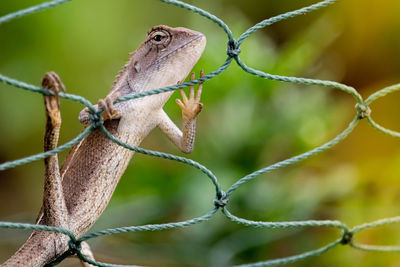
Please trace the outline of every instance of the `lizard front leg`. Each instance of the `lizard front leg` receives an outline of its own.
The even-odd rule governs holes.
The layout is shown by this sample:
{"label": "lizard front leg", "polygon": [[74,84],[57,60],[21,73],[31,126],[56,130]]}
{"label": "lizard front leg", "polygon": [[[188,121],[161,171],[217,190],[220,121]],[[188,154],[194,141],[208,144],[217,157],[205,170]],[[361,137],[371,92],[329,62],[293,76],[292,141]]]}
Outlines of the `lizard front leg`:
{"label": "lizard front leg", "polygon": [[[202,83],[198,84],[198,89],[196,95],[194,91],[194,86],[190,86],[189,93],[189,99],[186,95],[182,88],[180,91],[182,98],[182,102],[179,98],[175,101],[182,110],[182,131],[175,125],[164,111],[161,112],[160,117],[160,122],[158,126],[169,138],[173,143],[179,147],[181,151],[185,153],[189,153],[193,150],[195,137],[196,125],[196,120],[197,116],[202,109],[203,105],[200,101],[202,90]],[[194,80],[196,74],[192,73],[190,79]],[[204,72],[203,69],[200,73],[200,77],[204,77]]]}
{"label": "lizard front leg", "polygon": [[[120,97],[120,93],[116,92],[114,92],[110,94],[104,99],[100,99],[97,104],[93,106],[96,110],[100,108],[102,108],[103,109],[102,116],[104,120],[117,119],[121,117],[120,111],[114,107],[114,106],[113,102]],[[88,108],[86,107],[80,112],[79,117],[79,121],[84,124],[86,124],[86,125],[90,123],[90,112]]]}

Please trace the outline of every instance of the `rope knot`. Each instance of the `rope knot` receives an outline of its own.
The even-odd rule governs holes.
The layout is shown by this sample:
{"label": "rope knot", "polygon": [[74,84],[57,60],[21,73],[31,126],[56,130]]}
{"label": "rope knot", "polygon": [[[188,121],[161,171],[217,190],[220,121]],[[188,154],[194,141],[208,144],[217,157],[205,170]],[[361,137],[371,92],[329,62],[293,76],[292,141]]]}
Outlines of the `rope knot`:
{"label": "rope knot", "polygon": [[365,118],[369,116],[370,116],[371,110],[368,105],[367,105],[363,103],[357,103],[355,106],[355,107],[357,111],[357,115],[360,120]]}
{"label": "rope knot", "polygon": [[214,201],[214,205],[218,208],[222,208],[227,205],[228,200],[229,200],[225,192],[222,191],[220,194],[217,194],[217,198]]}
{"label": "rope knot", "polygon": [[239,55],[240,53],[241,52],[239,43],[235,40],[229,40],[227,46],[227,55],[230,57],[234,57]]}
{"label": "rope knot", "polygon": [[342,238],[340,242],[342,245],[346,245],[350,243],[351,242],[353,237],[353,233],[346,231],[345,231],[342,236]]}
{"label": "rope knot", "polygon": [[96,113],[90,112],[89,115],[89,119],[91,124],[94,129],[99,128],[102,124],[103,126],[104,120],[101,113],[103,112],[94,112]]}
{"label": "rope knot", "polygon": [[68,243],[69,249],[70,250],[68,250],[71,255],[76,255],[80,252],[82,248],[81,245],[81,241],[75,240],[70,239]]}

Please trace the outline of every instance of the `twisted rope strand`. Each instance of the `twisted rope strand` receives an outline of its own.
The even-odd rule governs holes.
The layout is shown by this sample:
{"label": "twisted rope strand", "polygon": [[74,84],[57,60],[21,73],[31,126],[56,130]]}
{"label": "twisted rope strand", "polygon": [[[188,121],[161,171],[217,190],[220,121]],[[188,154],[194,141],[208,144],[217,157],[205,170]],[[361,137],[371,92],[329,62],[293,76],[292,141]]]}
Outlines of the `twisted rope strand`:
{"label": "twisted rope strand", "polygon": [[348,232],[348,227],[343,223],[339,221],[335,220],[336,221],[328,220],[317,220],[297,221],[275,222],[253,221],[237,217],[230,213],[228,209],[224,208],[223,212],[231,221],[247,226],[258,228],[267,228],[276,229],[283,228],[306,227],[333,227],[341,229],[344,232]]}
{"label": "twisted rope strand", "polygon": [[321,255],[328,251],[339,244],[340,244],[341,240],[342,239],[338,239],[334,241],[325,246],[315,250],[310,251],[300,254],[293,256],[277,259],[261,262],[254,263],[250,264],[236,265],[236,267],[256,267],[273,266],[287,264],[295,262],[306,259],[307,258]]}
{"label": "twisted rope strand", "polygon": [[76,239],[73,233],[66,229],[62,228],[44,225],[32,224],[24,223],[20,223],[2,222],[0,220],[0,228],[19,229],[24,229],[39,230],[48,231],[65,234],[66,235],[72,240],[76,240]]}
{"label": "twisted rope strand", "polygon": [[299,155],[290,158],[268,166],[264,168],[258,170],[240,179],[230,187],[226,193],[228,197],[241,185],[247,182],[264,173],[267,173],[277,169],[292,165],[306,159],[325,151],[330,148],[337,144],[348,136],[354,129],[358,123],[357,116],[351,122],[347,128],[333,139],[330,141],[314,149]]}
{"label": "twisted rope strand", "polygon": [[151,90],[137,93],[129,94],[121,97],[114,102],[114,104],[130,100],[144,97],[171,91],[202,83],[213,78],[221,73],[228,68],[233,59],[232,58],[228,58],[221,67],[220,67],[216,70],[200,78],[183,83],[156,89]]}
{"label": "twisted rope strand", "polygon": [[222,191],[217,179],[215,175],[209,169],[197,162],[186,158],[162,152],[149,150],[138,147],[131,146],[127,144],[122,142],[116,138],[102,125],[100,129],[108,138],[119,145],[123,147],[142,154],[148,155],[165,159],[173,160],[179,162],[181,162],[194,167],[198,169],[204,173],[209,177],[216,188],[216,195],[220,195]]}
{"label": "twisted rope strand", "polygon": [[4,16],[0,17],[0,24],[10,21],[13,19],[28,15],[51,8],[64,3],[72,0],[55,0],[53,1],[45,2],[41,4],[34,6],[8,14]]}
{"label": "twisted rope strand", "polygon": [[189,10],[202,16],[212,21],[222,28],[228,36],[229,40],[234,40],[234,38],[232,32],[228,26],[219,18],[212,14],[204,10],[197,7],[178,0],[161,0],[159,1],[164,2],[170,4]]}
{"label": "twisted rope strand", "polygon": [[306,78],[290,77],[278,75],[269,74],[249,67],[237,57],[235,59],[238,65],[245,71],[253,75],[261,77],[266,79],[297,84],[310,85],[317,85],[334,88],[341,90],[353,96],[358,103],[363,104],[364,102],[361,96],[353,87],[343,84],[336,82],[324,80],[312,79]]}
{"label": "twisted rope strand", "polygon": [[291,18],[308,13],[312,12],[332,4],[338,1],[339,0],[324,0],[326,1],[319,2],[317,3],[300,9],[292,11],[272,17],[268,19],[266,19],[258,23],[247,30],[238,38],[238,43],[239,45],[250,35],[256,31],[263,28],[267,26],[269,26],[277,22]]}
{"label": "twisted rope strand", "polygon": [[7,162],[0,164],[0,171],[1,171],[21,165],[29,163],[38,160],[43,159],[56,154],[68,148],[70,148],[74,145],[82,140],[92,131],[92,127],[87,127],[86,129],[75,138],[68,142],[52,150],[51,150],[34,155],[16,160]]}
{"label": "twisted rope strand", "polygon": [[203,222],[209,220],[219,209],[215,208],[203,216],[188,220],[180,222],[169,223],[163,224],[153,224],[138,226],[133,226],[107,229],[87,234],[78,239],[80,241],[84,241],[88,239],[106,235],[116,234],[128,232],[156,231],[169,229],[180,228],[185,227]]}
{"label": "twisted rope strand", "polygon": [[[2,82],[11,86],[12,86],[23,89],[33,92],[38,93],[45,95],[54,95],[54,92],[50,90],[46,89],[17,80],[0,74],[0,82]],[[62,98],[74,101],[82,104],[89,108],[92,112],[96,112],[96,110],[90,101],[81,96],[62,92],[59,92],[58,95]]]}

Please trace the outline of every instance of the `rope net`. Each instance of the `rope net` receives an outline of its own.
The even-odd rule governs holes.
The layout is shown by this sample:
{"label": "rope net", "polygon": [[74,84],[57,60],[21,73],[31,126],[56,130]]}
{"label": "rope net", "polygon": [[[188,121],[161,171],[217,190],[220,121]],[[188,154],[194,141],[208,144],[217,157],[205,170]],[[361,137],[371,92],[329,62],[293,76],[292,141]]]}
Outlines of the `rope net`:
{"label": "rope net", "polygon": [[[114,137],[105,128],[101,119],[101,109],[96,110],[92,103],[81,96],[59,92],[60,97],[83,104],[92,112],[91,125],[74,139],[50,151],[0,164],[0,171],[45,158],[70,148],[88,135],[92,130],[99,129],[110,139],[119,145],[136,152],[152,156],[180,162],[191,166],[199,170],[210,179],[215,188],[214,208],[203,216],[179,222],[114,228],[86,234],[78,238],[71,232],[66,229],[42,225],[7,222],[0,222],[0,228],[25,229],[51,231],[61,233],[69,237],[69,250],[47,266],[54,266],[61,262],[68,256],[75,254],[82,260],[96,266],[122,266],[94,261],[85,257],[81,252],[81,242],[101,236],[127,232],[154,231],[185,227],[207,221],[220,210],[230,221],[249,227],[268,228],[330,227],[339,230],[337,239],[320,248],[292,256],[241,265],[249,267],[262,266],[272,266],[291,263],[311,257],[320,255],[339,245],[347,245],[360,250],[390,252],[400,251],[400,246],[380,246],[354,243],[354,235],[367,229],[400,222],[400,216],[378,220],[350,228],[343,222],[336,220],[313,220],[280,222],[254,221],[240,218],[230,213],[227,207],[228,200],[235,190],[244,184],[262,174],[294,164],[328,150],[346,138],[355,128],[360,120],[366,119],[371,126],[378,131],[393,137],[400,138],[400,133],[383,127],[372,119],[369,105],[374,101],[389,94],[400,90],[400,83],[382,89],[374,93],[364,100],[354,87],[332,81],[295,77],[271,74],[249,67],[240,58],[240,47],[247,37],[256,31],[274,23],[311,12],[335,3],[338,0],[325,0],[312,5],[282,14],[263,20],[247,30],[236,39],[228,26],[220,19],[214,15],[195,6],[176,0],[161,0],[160,1],[186,9],[198,14],[213,22],[223,29],[227,36],[227,59],[219,68],[198,79],[175,85],[144,92],[127,95],[115,101],[117,103],[156,94],[174,90],[207,81],[220,74],[234,61],[247,73],[266,79],[290,83],[309,85],[317,85],[341,90],[353,97],[355,101],[354,117],[345,130],[331,140],[324,144],[304,153],[276,163],[249,174],[239,179],[225,191],[223,191],[216,176],[206,167],[191,159],[170,154],[131,146],[122,142]],[[0,24],[71,1],[72,0],[54,0],[11,13],[0,18]],[[0,74],[0,81],[11,86],[42,94],[49,95],[54,93],[45,89]]]}

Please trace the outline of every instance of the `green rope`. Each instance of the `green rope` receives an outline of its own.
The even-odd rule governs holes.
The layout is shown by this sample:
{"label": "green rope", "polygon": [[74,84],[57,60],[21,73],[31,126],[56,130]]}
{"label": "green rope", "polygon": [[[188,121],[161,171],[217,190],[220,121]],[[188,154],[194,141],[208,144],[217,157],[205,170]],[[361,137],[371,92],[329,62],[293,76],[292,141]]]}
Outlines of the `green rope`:
{"label": "green rope", "polygon": [[190,159],[166,153],[155,151],[145,149],[138,147],[131,146],[127,144],[122,142],[116,138],[110,133],[107,130],[102,124],[100,130],[110,139],[114,142],[123,147],[142,154],[148,155],[165,159],[173,160],[179,162],[181,162],[194,167],[198,169],[204,173],[209,177],[216,188],[216,195],[221,197],[222,193],[221,188],[215,175],[208,169],[204,166],[197,162]]}
{"label": "green rope", "polygon": [[389,218],[378,220],[373,222],[367,223],[355,227],[350,231],[353,233],[357,233],[363,230],[365,230],[371,228],[377,227],[389,224],[398,223],[400,223],[400,216],[398,216],[396,217]]}
{"label": "green rope", "polygon": [[111,264],[95,261],[85,257],[82,253],[78,253],[77,256],[83,261],[96,266],[103,267],[140,267],[142,266],[134,265],[121,265]]}
{"label": "green rope", "polygon": [[88,239],[106,235],[116,234],[128,232],[132,232],[155,231],[164,230],[168,229],[181,228],[200,223],[208,220],[216,213],[218,209],[214,208],[213,210],[204,215],[200,217],[188,220],[182,222],[178,222],[162,224],[155,224],[139,226],[135,226],[115,228],[107,229],[92,233],[87,234],[78,239],[80,241],[84,241]]}
{"label": "green rope", "polygon": [[353,96],[358,103],[363,103],[363,100],[361,96],[354,88],[337,82],[320,80],[316,79],[301,78],[295,77],[290,77],[265,73],[261,71],[253,69],[254,68],[249,67],[238,58],[234,58],[239,66],[245,71],[253,75],[261,77],[267,79],[291,83],[307,85],[317,85],[334,88],[339,89]]}
{"label": "green rope", "polygon": [[68,142],[52,150],[51,150],[24,158],[0,164],[0,171],[15,167],[21,165],[29,163],[38,160],[46,158],[52,155],[54,155],[68,148],[70,148],[75,144],[79,142],[87,136],[89,135],[93,128],[89,127],[88,127],[80,134],[75,138]]}
{"label": "green rope", "polygon": [[171,91],[179,89],[207,81],[220,74],[229,67],[230,63],[232,62],[232,58],[228,58],[221,67],[220,67],[216,70],[200,78],[180,84],[178,84],[166,87],[151,90],[142,92],[129,94],[121,97],[115,101],[114,100],[114,104],[130,100],[144,97]]}
{"label": "green rope", "polygon": [[379,246],[375,245],[357,244],[353,243],[350,245],[354,248],[365,251],[385,252],[400,252],[400,246]]}
{"label": "green rope", "polygon": [[234,40],[234,38],[232,32],[228,26],[220,19],[214,15],[206,11],[199,8],[186,3],[178,0],[161,0],[159,1],[178,6],[179,7],[184,8],[198,14],[207,18],[215,23],[224,30],[227,35],[229,40]]}
{"label": "green rope", "polygon": [[269,26],[277,22],[291,18],[301,15],[305,15],[305,14],[310,12],[315,11],[323,7],[325,7],[338,1],[339,0],[326,0],[321,2],[320,2],[303,8],[278,15],[260,22],[255,25],[247,30],[239,37],[238,42],[239,45],[251,34],[254,32],[267,26]]}
{"label": "green rope", "polygon": [[[96,110],[91,102],[81,96],[64,93],[59,93],[60,97],[83,104],[91,110],[91,125],[75,138],[68,142],[52,150],[16,160],[0,164],[0,171],[8,169],[53,155],[73,146],[79,142],[96,129],[100,130],[110,139],[117,144],[133,151],[147,155],[180,162],[191,166],[203,172],[211,181],[215,188],[216,196],[213,209],[202,216],[184,221],[171,223],[113,228],[87,234],[77,239],[74,234],[66,229],[42,225],[6,222],[0,222],[0,228],[25,229],[57,232],[69,237],[69,249],[55,260],[45,266],[54,266],[58,264],[71,254],[75,254],[82,260],[93,265],[106,267],[127,266],[110,264],[94,261],[85,257],[82,253],[80,245],[83,241],[101,236],[129,232],[156,231],[185,227],[210,220],[219,209],[230,221],[249,227],[274,229],[279,228],[308,227],[332,227],[341,230],[342,237],[320,248],[292,256],[253,263],[241,265],[246,267],[271,266],[291,263],[311,257],[321,255],[339,244],[348,245],[358,250],[389,252],[400,251],[400,246],[383,246],[358,244],[353,241],[355,235],[361,231],[389,224],[400,223],[400,217],[387,218],[360,225],[350,229],[343,222],[335,220],[315,220],[276,222],[254,221],[241,218],[230,213],[226,206],[231,195],[240,186],[262,174],[297,163],[330,149],[348,136],[355,128],[360,120],[366,118],[370,125],[377,130],[394,137],[400,137],[400,133],[383,127],[373,121],[370,115],[371,111],[369,105],[374,101],[386,95],[400,90],[400,84],[393,85],[382,89],[369,96],[365,101],[355,88],[338,82],[298,77],[290,77],[262,72],[246,65],[239,57],[241,45],[246,38],[256,31],[271,24],[320,9],[336,2],[338,0],[325,0],[312,5],[266,19],[249,28],[236,41],[231,30],[221,19],[206,11],[178,0],[159,0],[163,2],[180,7],[196,13],[217,24],[227,35],[227,59],[220,67],[201,78],[180,84],[124,96],[113,103],[117,103],[179,89],[207,81],[220,74],[229,67],[233,60],[247,73],[266,79],[297,84],[322,86],[338,89],[352,96],[356,102],[355,109],[356,115],[345,130],[329,141],[322,145],[304,153],[276,163],[242,177],[229,188],[226,193],[222,189],[216,176],[208,168],[193,160],[171,154],[134,147],[120,141],[109,133],[104,126],[101,115],[102,109]],[[47,2],[34,6],[0,17],[0,24],[62,4],[71,0],[57,0]],[[0,74],[0,81],[11,86],[46,95],[53,95],[53,92]]]}
{"label": "green rope", "polygon": [[72,0],[53,0],[55,1],[51,1],[47,2],[34,6],[12,13],[8,14],[4,16],[0,17],[0,24],[10,21],[13,19],[32,14],[41,11],[62,4]]}
{"label": "green rope", "polygon": [[388,87],[386,87],[374,93],[367,98],[365,102],[367,105],[371,104],[371,103],[379,98],[380,98],[387,95],[388,94],[399,91],[400,89],[400,84],[396,84]]}
{"label": "green rope", "polygon": [[223,208],[223,213],[231,220],[242,225],[249,226],[257,228],[269,228],[274,229],[283,228],[306,227],[333,227],[341,229],[345,233],[349,232],[348,227],[343,223],[339,221],[325,220],[316,220],[298,221],[276,222],[252,221],[237,217],[233,215],[225,208]]}
{"label": "green rope", "polygon": [[236,267],[256,267],[269,266],[273,266],[287,264],[295,262],[306,259],[307,258],[321,255],[328,251],[334,247],[341,243],[341,239],[338,239],[334,241],[325,246],[315,250],[310,251],[300,254],[293,256],[278,259],[261,262],[254,263],[252,264],[236,265]]}
{"label": "green rope", "polygon": [[0,228],[20,229],[24,229],[39,230],[55,232],[64,234],[68,236],[72,240],[76,241],[76,239],[73,233],[66,229],[44,225],[20,223],[0,222]]}
{"label": "green rope", "polygon": [[[45,95],[54,95],[54,92],[34,85],[30,85],[30,84],[7,77],[1,74],[0,75],[0,82],[19,88],[38,93]],[[96,112],[96,110],[90,101],[81,96],[66,93],[60,92],[59,91],[58,95],[63,98],[77,102],[82,104],[89,108],[92,112]]]}
{"label": "green rope", "polygon": [[343,132],[338,135],[330,141],[314,149],[299,155],[290,158],[280,162],[276,163],[264,168],[258,170],[240,179],[229,188],[226,194],[229,196],[241,185],[247,182],[264,173],[267,173],[277,169],[292,165],[306,159],[325,151],[338,143],[345,138],[351,133],[358,123],[358,119],[356,117]]}
{"label": "green rope", "polygon": [[[368,105],[379,98],[380,98],[387,95],[388,94],[396,92],[400,90],[400,84],[396,84],[382,89],[376,92],[371,95],[366,99],[365,104]],[[393,137],[400,138],[400,132],[395,131],[388,129],[385,128],[376,123],[369,115],[367,119],[370,125],[375,129],[388,135]]]}
{"label": "green rope", "polygon": [[381,126],[374,121],[371,117],[367,117],[367,119],[370,125],[375,129],[379,131],[392,137],[400,138],[400,133],[396,131],[391,130]]}

